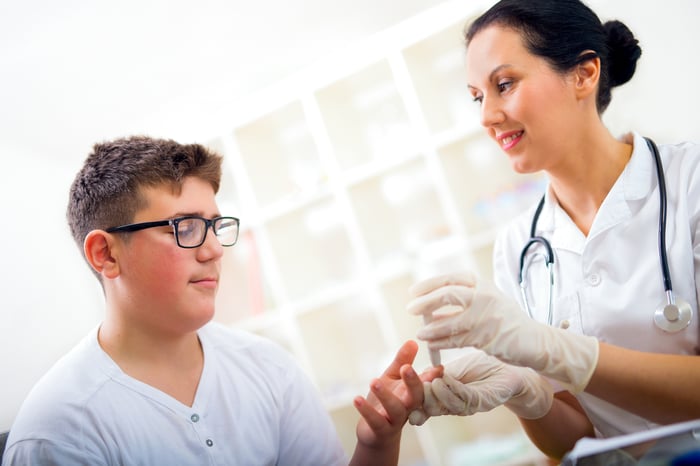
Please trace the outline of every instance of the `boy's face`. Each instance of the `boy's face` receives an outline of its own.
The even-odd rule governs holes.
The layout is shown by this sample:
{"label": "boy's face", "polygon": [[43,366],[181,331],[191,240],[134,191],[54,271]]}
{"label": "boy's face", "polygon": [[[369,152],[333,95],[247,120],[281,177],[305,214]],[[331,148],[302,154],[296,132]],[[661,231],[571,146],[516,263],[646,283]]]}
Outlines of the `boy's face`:
{"label": "boy's face", "polygon": [[[223,248],[210,228],[207,232],[205,242],[198,248],[187,249],[177,246],[172,226],[163,226],[130,233],[128,243],[120,242],[119,275],[114,284],[120,315],[132,328],[137,325],[142,331],[169,334],[175,336],[196,330],[209,321],[214,315],[215,296],[217,292]],[[198,178],[188,177],[184,181],[181,193],[175,196],[168,187],[146,188],[142,190],[148,201],[148,207],[138,212],[133,219],[133,223],[164,220],[187,215],[195,215],[210,218],[220,215],[216,203],[213,188],[206,182]]]}

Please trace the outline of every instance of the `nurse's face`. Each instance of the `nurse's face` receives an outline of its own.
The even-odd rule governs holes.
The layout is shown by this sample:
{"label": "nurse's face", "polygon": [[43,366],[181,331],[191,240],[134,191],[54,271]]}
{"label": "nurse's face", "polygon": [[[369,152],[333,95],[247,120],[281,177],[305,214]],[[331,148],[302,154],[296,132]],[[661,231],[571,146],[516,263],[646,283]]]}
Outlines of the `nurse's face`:
{"label": "nurse's face", "polygon": [[574,133],[580,125],[576,117],[581,113],[573,90],[573,79],[553,70],[543,58],[531,54],[524,46],[519,32],[514,29],[493,25],[477,33],[469,44],[466,57],[467,81],[471,94],[481,107],[481,122],[489,135],[508,156],[515,171],[525,173],[552,169],[571,143]]}

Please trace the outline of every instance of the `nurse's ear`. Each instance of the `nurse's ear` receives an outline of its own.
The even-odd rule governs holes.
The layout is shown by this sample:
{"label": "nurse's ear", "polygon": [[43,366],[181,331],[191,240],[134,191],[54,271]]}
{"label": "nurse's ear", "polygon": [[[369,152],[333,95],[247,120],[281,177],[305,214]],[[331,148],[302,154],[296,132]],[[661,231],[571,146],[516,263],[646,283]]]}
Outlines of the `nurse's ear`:
{"label": "nurse's ear", "polygon": [[119,263],[117,259],[118,253],[118,249],[116,239],[113,235],[102,230],[92,230],[86,236],[84,243],[84,251],[86,260],[94,270],[105,278],[113,279],[119,276]]}
{"label": "nurse's ear", "polygon": [[580,56],[579,63],[574,69],[573,73],[576,95],[581,100],[588,98],[591,94],[596,95],[600,78],[601,66],[601,61],[597,54],[593,51],[584,51]]}

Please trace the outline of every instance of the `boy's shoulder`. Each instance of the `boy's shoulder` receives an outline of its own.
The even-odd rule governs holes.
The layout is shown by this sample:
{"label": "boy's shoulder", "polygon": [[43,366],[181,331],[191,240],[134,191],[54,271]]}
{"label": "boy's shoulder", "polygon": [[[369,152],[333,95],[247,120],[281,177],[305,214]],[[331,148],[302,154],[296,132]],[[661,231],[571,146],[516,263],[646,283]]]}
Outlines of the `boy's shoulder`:
{"label": "boy's shoulder", "polygon": [[97,341],[97,328],[95,328],[71,350],[57,361],[36,383],[23,402],[12,428],[13,433],[23,432],[25,428],[31,431],[70,431],[76,429],[75,420],[79,419],[85,408],[111,377],[110,373],[118,369],[115,363],[111,363],[100,350]]}

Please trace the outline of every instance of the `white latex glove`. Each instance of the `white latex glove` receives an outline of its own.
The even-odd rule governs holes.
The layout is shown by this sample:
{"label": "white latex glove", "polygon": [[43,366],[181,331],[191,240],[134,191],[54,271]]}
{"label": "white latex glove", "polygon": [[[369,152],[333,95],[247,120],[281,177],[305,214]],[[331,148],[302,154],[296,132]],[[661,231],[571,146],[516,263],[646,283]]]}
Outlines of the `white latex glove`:
{"label": "white latex glove", "polygon": [[599,351],[598,342],[594,337],[580,335],[539,323],[529,318],[520,308],[518,303],[494,290],[476,288],[474,278],[468,274],[455,274],[435,277],[418,283],[411,288],[410,292],[413,298],[407,305],[409,312],[418,315],[432,314],[433,321],[418,331],[417,338],[428,342],[429,349],[443,349],[473,346],[510,364],[529,367],[561,383],[573,393],[579,393],[585,389],[597,364]]}
{"label": "white latex glove", "polygon": [[412,425],[421,425],[431,416],[437,416],[446,414],[467,416],[480,412],[487,412],[503,404],[522,419],[539,419],[548,413],[553,403],[553,388],[547,380],[529,368],[508,365],[493,357],[473,348],[468,348],[463,356],[444,365],[444,377],[435,379],[431,382],[424,382],[424,391],[425,397],[422,409],[413,411],[408,418]]}

